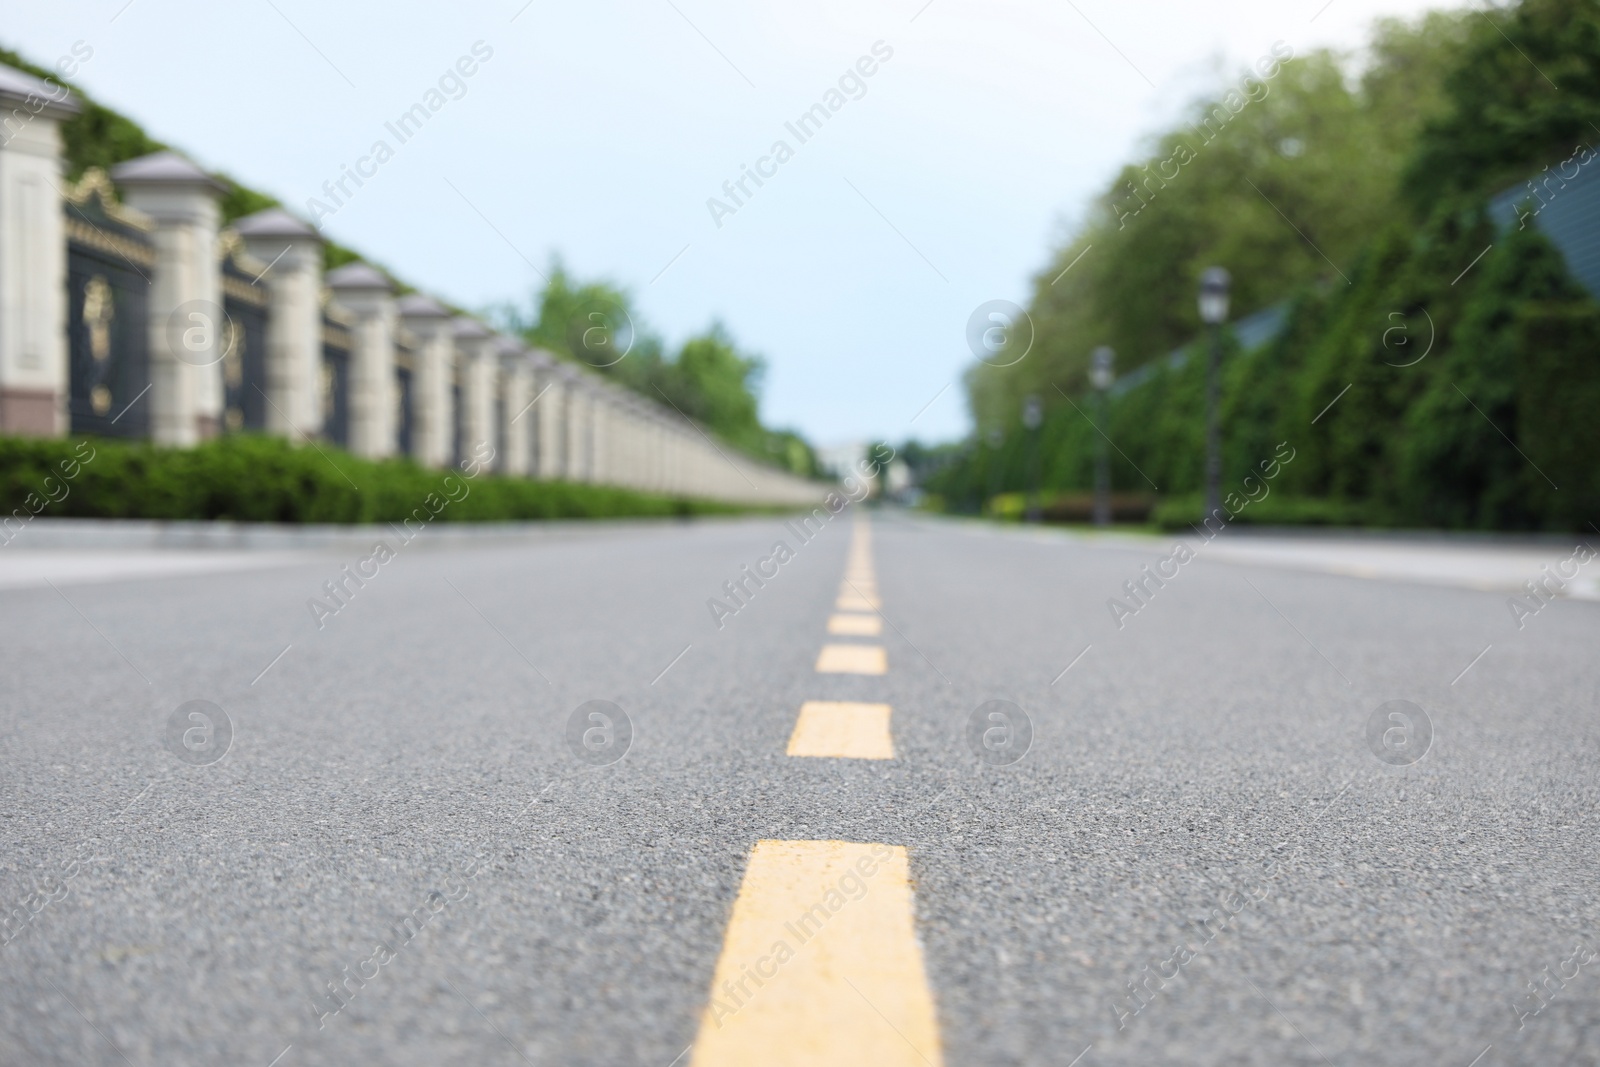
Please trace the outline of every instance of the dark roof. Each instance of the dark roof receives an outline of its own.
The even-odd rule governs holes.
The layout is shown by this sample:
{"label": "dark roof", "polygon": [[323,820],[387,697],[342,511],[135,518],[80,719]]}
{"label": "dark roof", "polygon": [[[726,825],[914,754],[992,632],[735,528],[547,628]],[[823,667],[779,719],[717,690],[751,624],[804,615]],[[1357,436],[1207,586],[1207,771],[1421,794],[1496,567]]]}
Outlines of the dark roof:
{"label": "dark roof", "polygon": [[[1561,251],[1571,275],[1592,295],[1600,298],[1600,168],[1592,157],[1587,164],[1569,157],[1567,161],[1543,170],[1532,177],[1538,194],[1525,183],[1504,191],[1490,201],[1490,215],[1503,232],[1530,222]],[[1561,172],[1570,163],[1575,174],[1565,178]]]}
{"label": "dark roof", "polygon": [[[1279,334],[1286,324],[1290,301],[1281,301],[1227,324],[1242,350],[1248,352],[1265,345]],[[1110,395],[1119,396],[1137,387],[1154,375],[1164,366],[1174,370],[1181,367],[1187,362],[1190,347],[1186,344],[1161,358],[1154,359],[1117,379],[1108,390]]]}

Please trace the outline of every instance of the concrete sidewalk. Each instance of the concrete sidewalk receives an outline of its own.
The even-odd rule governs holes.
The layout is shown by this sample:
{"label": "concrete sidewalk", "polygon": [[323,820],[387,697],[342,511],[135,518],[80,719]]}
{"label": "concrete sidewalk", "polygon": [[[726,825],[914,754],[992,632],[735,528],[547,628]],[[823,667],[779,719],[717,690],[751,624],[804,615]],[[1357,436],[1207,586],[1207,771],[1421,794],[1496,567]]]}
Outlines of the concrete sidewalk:
{"label": "concrete sidewalk", "polygon": [[614,537],[647,529],[684,529],[691,523],[749,521],[737,516],[660,519],[555,520],[495,523],[436,522],[404,536],[397,524],[339,525],[289,525],[229,522],[36,518],[15,532],[10,541],[0,545],[0,589],[31,588],[249,570],[294,564],[333,553],[368,552],[380,539],[394,547],[412,537],[413,550]]}
{"label": "concrete sidewalk", "polygon": [[0,589],[36,588],[51,585],[78,585],[104,582],[260,569],[300,562],[313,556],[311,552],[150,549],[36,549],[28,551],[0,551]]}
{"label": "concrete sidewalk", "polygon": [[[1600,537],[1573,534],[1570,541],[1547,537],[1503,537],[1418,532],[1332,531],[1325,533],[1268,533],[1236,528],[1226,529],[1209,542],[1191,533],[1154,535],[995,524],[973,520],[957,521],[965,531],[1028,538],[1094,549],[1130,550],[1165,554],[1178,542],[1189,546],[1200,560],[1319,572],[1369,579],[1460,587],[1522,595],[1525,583],[1578,570],[1556,593],[1567,598],[1600,601]],[[1581,566],[1574,554],[1580,543],[1597,556]],[[949,522],[915,517],[912,522]]]}
{"label": "concrete sidewalk", "polygon": [[[1198,558],[1337,574],[1363,578],[1457,586],[1514,594],[1523,593],[1525,582],[1573,573],[1558,594],[1575,599],[1600,600],[1600,558],[1581,565],[1573,550],[1585,539],[1575,536],[1570,546],[1545,548],[1521,544],[1465,544],[1451,540],[1423,541],[1403,539],[1280,537],[1250,534],[1230,538],[1226,532],[1208,544],[1199,538],[1182,538],[1197,551]],[[1556,580],[1548,588],[1557,589]]]}

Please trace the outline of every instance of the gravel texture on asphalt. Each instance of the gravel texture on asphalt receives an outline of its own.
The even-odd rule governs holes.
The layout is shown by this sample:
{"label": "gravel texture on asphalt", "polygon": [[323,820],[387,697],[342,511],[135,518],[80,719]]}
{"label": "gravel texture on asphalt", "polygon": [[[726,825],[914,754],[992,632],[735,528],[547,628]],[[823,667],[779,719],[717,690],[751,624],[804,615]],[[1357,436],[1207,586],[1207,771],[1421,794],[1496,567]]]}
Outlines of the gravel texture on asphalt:
{"label": "gravel texture on asphalt", "polygon": [[[319,629],[306,603],[366,552],[324,549],[270,568],[0,592],[5,629],[0,717],[0,1064],[673,1064],[694,1038],[748,850],[760,838],[884,842],[909,848],[922,944],[948,1064],[1435,1064],[1600,1063],[1600,955],[1600,857],[1599,604],[1556,601],[1517,628],[1503,594],[1337,576],[1211,560],[1203,549],[1119,625],[1106,604],[1170,547],[1075,542],[881,513],[870,517],[889,668],[883,677],[816,674],[825,629],[850,543],[848,514],[804,546],[778,519],[607,527],[514,543],[404,546]],[[806,699],[890,703],[894,760],[789,759],[783,752]],[[969,746],[969,716],[989,700],[1013,701],[1032,721],[1032,746],[1015,764],[989,766]],[[1413,701],[1431,721],[1431,747],[1412,765],[1382,763],[1368,744],[1368,718],[1388,700]],[[632,724],[631,748],[610,764],[582,763],[568,747],[568,717],[588,700],[613,701]],[[213,763],[180,760],[168,719],[189,700],[213,701],[232,723],[231,747]],[[706,603],[782,539],[795,556],[718,630]]]}

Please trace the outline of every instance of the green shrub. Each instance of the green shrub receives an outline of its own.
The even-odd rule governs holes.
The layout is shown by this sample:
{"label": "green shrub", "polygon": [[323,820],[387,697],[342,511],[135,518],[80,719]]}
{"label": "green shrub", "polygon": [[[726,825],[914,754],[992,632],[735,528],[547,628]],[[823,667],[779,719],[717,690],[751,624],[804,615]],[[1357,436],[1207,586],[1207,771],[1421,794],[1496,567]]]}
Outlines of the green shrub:
{"label": "green shrub", "polygon": [[[1340,526],[1387,525],[1372,509],[1362,504],[1329,499],[1289,496],[1275,492],[1260,500],[1249,504],[1229,520],[1230,524],[1274,526]],[[1203,511],[1202,496],[1198,493],[1165,498],[1153,511],[1152,522],[1166,530],[1188,530],[1200,526]]]}
{"label": "green shrub", "polygon": [[[400,521],[420,507],[430,494],[445,495],[444,484],[451,471],[424,469],[408,459],[366,460],[325,444],[294,446],[278,438],[239,435],[217,438],[190,449],[167,448],[141,442],[100,439],[33,439],[0,437],[0,513],[37,511],[55,517],[224,520],[277,523],[363,523]],[[473,479],[454,471],[468,488],[436,515],[439,521],[464,522],[727,514],[753,510],[719,502],[658,495],[614,487],[539,481],[481,473]],[[53,500],[41,512],[39,502]]]}

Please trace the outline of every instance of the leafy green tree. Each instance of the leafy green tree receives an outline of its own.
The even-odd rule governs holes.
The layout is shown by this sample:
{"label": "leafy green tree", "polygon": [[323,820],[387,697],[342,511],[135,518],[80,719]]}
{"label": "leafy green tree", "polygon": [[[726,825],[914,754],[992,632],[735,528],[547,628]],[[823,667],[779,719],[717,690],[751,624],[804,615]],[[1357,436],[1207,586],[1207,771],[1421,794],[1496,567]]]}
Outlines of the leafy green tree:
{"label": "leafy green tree", "polygon": [[[1417,23],[1379,22],[1359,82],[1341,57],[1320,53],[1288,63],[1269,94],[1246,107],[1164,186],[1142,165],[1125,169],[1084,227],[1039,277],[1032,306],[1037,353],[1009,370],[974,366],[967,380],[980,435],[932,478],[949,503],[1018,487],[1020,435],[1013,430],[1020,396],[1033,392],[1054,404],[1042,429],[1046,488],[1086,489],[1098,433],[1077,394],[1092,345],[1110,340],[1126,370],[1198,334],[1192,311],[1193,278],[1203,264],[1218,262],[1234,272],[1236,312],[1287,298],[1285,328],[1267,346],[1226,356],[1223,386],[1224,482],[1235,485],[1281,443],[1295,450],[1268,499],[1245,513],[1247,521],[1353,521],[1483,528],[1580,529],[1600,511],[1600,471],[1586,435],[1572,433],[1600,408],[1600,306],[1572,280],[1559,253],[1532,227],[1499,232],[1488,216],[1488,198],[1529,175],[1543,179],[1556,159],[1592,160],[1588,144],[1600,140],[1600,11],[1574,0],[1526,0],[1507,9],[1432,14]],[[1153,483],[1198,518],[1205,364],[1197,344],[1180,366],[1164,365],[1113,399],[1105,430],[1117,442],[1112,477],[1118,488]],[[1194,135],[1192,127],[1157,140],[1157,158]]]}
{"label": "leafy green tree", "polygon": [[1484,192],[1529,179],[1528,169],[1567,158],[1575,146],[1600,144],[1600,10],[1586,0],[1524,0],[1510,8],[1478,12],[1467,48],[1443,83],[1449,110],[1426,124],[1404,175],[1403,191],[1417,213],[1425,216],[1435,201],[1450,194]]}
{"label": "leafy green tree", "polygon": [[1065,406],[1056,389],[1076,396],[1085,390],[1089,352],[1102,343],[1115,347],[1123,374],[1178,347],[1199,330],[1194,298],[1197,275],[1210,264],[1224,265],[1233,273],[1235,313],[1248,313],[1283,299],[1310,283],[1347,284],[1351,264],[1370,235],[1401,213],[1394,187],[1419,129],[1445,107],[1441,82],[1470,33],[1467,14],[1437,12],[1413,23],[1388,19],[1377,24],[1359,81],[1351,78],[1349,58],[1322,50],[1280,62],[1277,71],[1193,104],[1179,126],[1152,140],[1142,162],[1127,166],[1093,204],[1086,222],[1036,278],[1029,310],[1036,336],[1032,351],[1012,368],[973,365],[965,380],[979,433],[1018,422],[1022,397],[1032,392],[1052,406]]}
{"label": "leafy green tree", "polygon": [[602,280],[577,281],[557,259],[548,270],[546,284],[527,309],[505,304],[489,312],[503,327],[533,344],[599,373],[657,403],[666,403],[747,454],[808,477],[819,473],[813,449],[797,432],[764,428],[759,416],[759,395],[765,364],[761,357],[743,352],[725,328],[717,323],[689,339],[670,358],[661,339],[647,325],[626,290]]}

